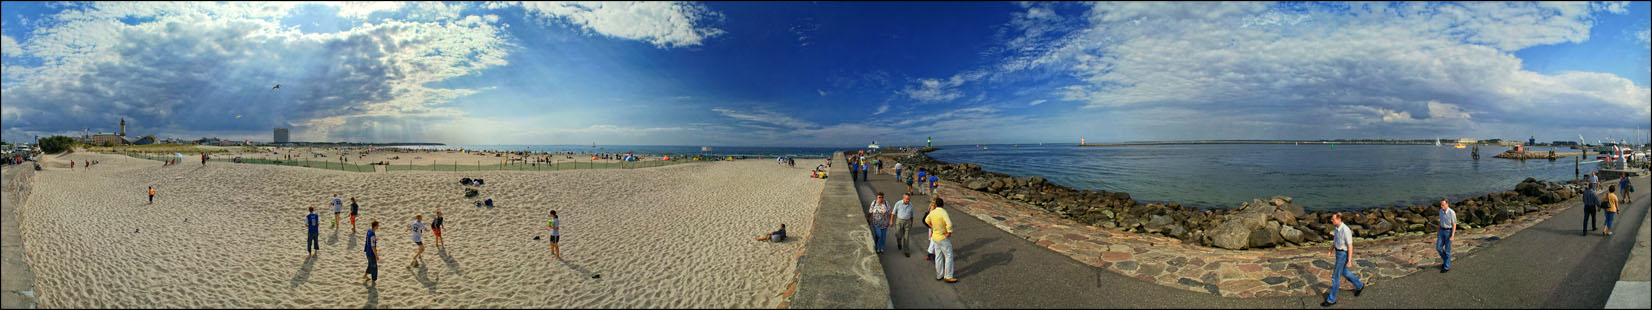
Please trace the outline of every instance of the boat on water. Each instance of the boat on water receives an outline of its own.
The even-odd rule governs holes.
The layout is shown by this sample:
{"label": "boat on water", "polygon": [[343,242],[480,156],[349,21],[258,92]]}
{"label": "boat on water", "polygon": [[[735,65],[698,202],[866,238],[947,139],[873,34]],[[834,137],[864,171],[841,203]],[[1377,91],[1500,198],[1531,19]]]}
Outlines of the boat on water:
{"label": "boat on water", "polygon": [[869,144],[867,148],[870,149],[879,149],[881,148],[876,141],[874,141],[870,144]]}
{"label": "boat on water", "polygon": [[701,151],[712,151],[712,147],[708,146],[703,146],[699,149],[701,149]]}
{"label": "boat on water", "polygon": [[1467,148],[1467,146],[1463,144],[1459,143],[1454,145],[1453,148],[1458,149],[1463,149]]}

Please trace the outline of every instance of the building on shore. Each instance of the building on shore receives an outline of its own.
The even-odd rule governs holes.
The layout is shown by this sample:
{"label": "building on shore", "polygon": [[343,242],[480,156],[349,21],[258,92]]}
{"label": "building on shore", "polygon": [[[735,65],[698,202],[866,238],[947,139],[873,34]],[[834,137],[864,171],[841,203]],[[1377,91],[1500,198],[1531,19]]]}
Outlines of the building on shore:
{"label": "building on shore", "polygon": [[289,128],[274,128],[273,137],[273,144],[285,144],[290,143]]}
{"label": "building on shore", "polygon": [[1459,138],[1456,143],[1465,144],[1472,144],[1480,142],[1478,141],[1480,140],[1469,138]]}

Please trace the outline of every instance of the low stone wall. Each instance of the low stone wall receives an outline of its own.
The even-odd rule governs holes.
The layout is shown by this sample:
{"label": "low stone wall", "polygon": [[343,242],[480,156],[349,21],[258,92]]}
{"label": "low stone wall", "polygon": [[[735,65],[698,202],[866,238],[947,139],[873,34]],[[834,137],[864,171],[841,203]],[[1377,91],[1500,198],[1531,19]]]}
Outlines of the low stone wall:
{"label": "low stone wall", "polygon": [[[1015,178],[1004,174],[982,171],[978,165],[963,163],[954,164],[937,161],[921,152],[890,154],[883,158],[900,162],[910,169],[922,169],[970,190],[987,193],[1026,204],[1076,222],[1105,229],[1170,237],[1186,243],[1234,250],[1281,247],[1322,245],[1331,238],[1330,211],[1309,211],[1293,203],[1293,198],[1280,196],[1246,202],[1233,209],[1200,210],[1174,203],[1139,203],[1124,192],[1077,190],[1054,184],[1038,176]],[[1478,196],[1453,202],[1461,226],[1465,228],[1484,227],[1504,223],[1521,216],[1550,208],[1554,203],[1575,198],[1577,185],[1528,179],[1517,186],[1515,190]],[[1434,232],[1439,210],[1438,203],[1429,205],[1379,208],[1344,212],[1344,219],[1357,237],[1382,239],[1410,233]]]}
{"label": "low stone wall", "polygon": [[794,308],[890,308],[890,290],[880,261],[873,251],[873,242],[865,214],[860,207],[859,197],[849,173],[844,155],[840,153],[834,157],[819,204],[803,255],[799,258],[797,287],[788,304]]}

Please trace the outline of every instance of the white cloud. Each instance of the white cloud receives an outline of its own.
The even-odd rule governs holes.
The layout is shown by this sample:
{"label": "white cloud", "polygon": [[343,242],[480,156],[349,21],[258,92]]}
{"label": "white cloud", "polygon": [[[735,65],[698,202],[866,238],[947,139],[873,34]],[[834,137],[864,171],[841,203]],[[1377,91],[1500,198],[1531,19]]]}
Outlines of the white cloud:
{"label": "white cloud", "polygon": [[882,104],[884,105],[880,105],[872,115],[880,115],[886,113],[890,107],[889,104]]}
{"label": "white cloud", "polygon": [[946,102],[962,97],[964,92],[958,88],[968,82],[978,80],[985,76],[985,72],[976,71],[958,74],[946,79],[918,79],[916,87],[908,86],[901,92],[912,99],[917,100],[921,103]]}
{"label": "white cloud", "polygon": [[[1236,114],[1259,122],[1273,122],[1280,114],[1308,123],[1357,116],[1370,126],[1403,126],[1409,130],[1478,128],[1476,123],[1540,124],[1567,128],[1608,123],[1630,129],[1652,115],[1646,88],[1611,74],[1576,72],[1547,75],[1523,70],[1522,61],[1511,52],[1531,46],[1586,41],[1596,15],[1621,10],[1618,6],[1583,3],[1336,3],[1276,4],[1245,2],[1198,3],[1097,2],[1085,17],[1089,25],[1058,38],[1033,40],[1052,44],[1034,57],[1008,57],[997,69],[1011,71],[1040,68],[1072,75],[1078,82],[1055,86],[1059,99],[1083,102],[1088,110],[1130,114],[1153,108],[1181,109],[1202,114],[1180,120],[1182,124]],[[952,100],[950,80],[926,80],[925,98]],[[1452,122],[1417,122],[1419,116]],[[1235,130],[1266,131],[1256,127]]]}
{"label": "white cloud", "polygon": [[[43,63],[29,68],[7,67],[7,78],[13,78],[3,95],[8,108],[6,130],[21,128],[42,132],[106,127],[124,117],[145,133],[212,131],[232,135],[248,132],[266,132],[271,127],[293,127],[295,136],[313,140],[392,141],[420,140],[426,124],[462,118],[463,112],[443,105],[479,89],[435,88],[430,84],[504,65],[509,45],[494,19],[474,16],[442,22],[381,21],[334,33],[303,33],[279,23],[294,7],[285,3],[155,3],[101,2],[71,8],[40,22],[25,50]],[[365,16],[391,8],[368,4],[345,13]],[[144,22],[129,26],[119,18],[136,18]],[[284,84],[280,90],[269,89],[276,82]]]}
{"label": "white cloud", "polygon": [[817,89],[818,94],[821,96],[826,96],[828,93],[826,91]]}
{"label": "white cloud", "polygon": [[548,21],[559,20],[607,36],[648,42],[662,48],[702,45],[704,40],[721,35],[725,31],[704,24],[712,20],[720,20],[722,15],[699,4],[674,2],[504,2],[489,4],[490,9],[514,5],[523,7],[536,16]]}
{"label": "white cloud", "polygon": [[733,109],[718,107],[711,110],[717,112],[724,116],[736,119],[759,123],[774,125],[789,129],[799,129],[817,127],[815,123],[802,120],[783,114],[764,110],[748,111],[738,111]]}
{"label": "white cloud", "polygon": [[1048,100],[1042,99],[1038,99],[1040,100],[1035,100],[1029,103],[1029,106],[1036,106],[1040,104],[1044,103]]}
{"label": "white cloud", "polygon": [[17,41],[12,37],[8,35],[0,35],[0,56],[7,57],[16,57],[23,56],[24,52]]}

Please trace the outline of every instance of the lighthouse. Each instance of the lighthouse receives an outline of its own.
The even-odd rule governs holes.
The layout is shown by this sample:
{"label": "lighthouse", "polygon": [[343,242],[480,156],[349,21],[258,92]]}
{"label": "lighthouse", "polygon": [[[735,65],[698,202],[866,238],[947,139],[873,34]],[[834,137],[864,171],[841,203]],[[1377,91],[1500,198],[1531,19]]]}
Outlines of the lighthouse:
{"label": "lighthouse", "polygon": [[1085,144],[1085,140],[1084,137],[1081,136],[1081,141],[1080,145],[1084,145]]}
{"label": "lighthouse", "polygon": [[122,117],[120,124],[120,127],[119,136],[125,137],[125,129],[126,123]]}

